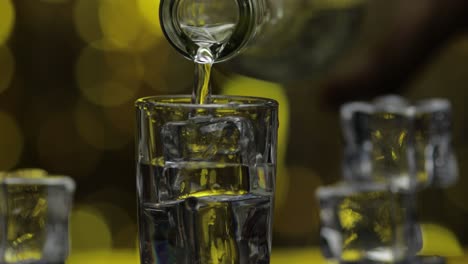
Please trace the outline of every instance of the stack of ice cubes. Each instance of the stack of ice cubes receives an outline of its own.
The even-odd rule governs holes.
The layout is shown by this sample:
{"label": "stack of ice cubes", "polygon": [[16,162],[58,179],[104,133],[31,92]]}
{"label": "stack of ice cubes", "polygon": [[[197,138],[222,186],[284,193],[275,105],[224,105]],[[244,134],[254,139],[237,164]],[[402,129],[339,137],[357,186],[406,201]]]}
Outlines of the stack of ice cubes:
{"label": "stack of ice cubes", "polygon": [[321,234],[322,252],[326,258],[341,263],[445,263],[445,259],[437,256],[418,256],[424,242],[416,214],[416,193],[424,188],[431,187],[444,188],[454,183],[458,176],[457,165],[451,141],[451,107],[449,101],[442,99],[433,99],[421,101],[411,106],[403,97],[391,95],[375,99],[372,103],[354,102],[344,105],[341,110],[341,118],[344,140],[343,181],[336,185],[319,188],[317,195],[320,204]]}

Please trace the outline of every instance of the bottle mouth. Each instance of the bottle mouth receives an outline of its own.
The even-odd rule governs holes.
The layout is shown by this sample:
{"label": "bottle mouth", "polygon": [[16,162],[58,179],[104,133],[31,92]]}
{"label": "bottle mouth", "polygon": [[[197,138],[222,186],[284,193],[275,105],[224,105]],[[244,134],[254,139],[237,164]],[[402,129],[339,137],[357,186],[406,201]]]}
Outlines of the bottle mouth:
{"label": "bottle mouth", "polygon": [[[182,55],[188,59],[193,61],[195,60],[200,48],[209,49],[213,56],[213,62],[216,63],[228,60],[237,55],[255,35],[256,24],[261,13],[259,5],[256,0],[232,0],[232,6],[221,11],[230,12],[225,15],[221,12],[215,13],[208,13],[209,11],[202,13],[193,12],[189,14],[194,19],[185,19],[186,13],[181,12],[181,9],[186,8],[186,1],[182,0],[160,0],[160,22],[164,35],[172,46]],[[224,17],[229,16],[231,20],[211,21],[212,23],[204,23],[204,19],[210,19],[210,16]],[[219,1],[212,1],[215,3]]]}

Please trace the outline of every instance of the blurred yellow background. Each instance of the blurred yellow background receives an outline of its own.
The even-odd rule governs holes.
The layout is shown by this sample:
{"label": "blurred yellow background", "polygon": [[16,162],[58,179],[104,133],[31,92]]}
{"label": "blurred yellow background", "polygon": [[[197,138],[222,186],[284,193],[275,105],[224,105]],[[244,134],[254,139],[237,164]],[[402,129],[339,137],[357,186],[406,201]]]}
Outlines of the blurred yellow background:
{"label": "blurred yellow background", "polygon": [[[27,1],[0,0],[0,169],[5,170],[24,167],[41,167],[54,174],[66,174],[74,178],[78,185],[72,217],[72,253],[69,263],[122,263],[137,263],[135,171],[134,166],[134,112],[133,103],[137,98],[150,95],[190,93],[193,80],[193,66],[173,50],[166,41],[159,26],[158,0],[49,0]],[[213,77],[215,93],[252,95],[275,98],[281,104],[280,123],[277,205],[275,215],[273,263],[321,263],[322,259],[317,248],[319,240],[318,209],[314,194],[317,187],[335,182],[340,178],[341,142],[337,111],[323,106],[320,76],[281,85],[249,78],[217,69]],[[452,101],[454,110],[454,138],[460,166],[460,182],[447,190],[429,190],[421,195],[420,217],[431,223],[424,235],[431,237],[427,252],[455,256],[450,263],[468,263],[461,257],[461,251],[468,243],[468,179],[464,176],[468,163],[468,143],[466,139],[468,114],[465,104],[468,93],[468,38],[460,38],[453,41],[410,83],[403,95],[413,99],[425,97],[447,97]]]}

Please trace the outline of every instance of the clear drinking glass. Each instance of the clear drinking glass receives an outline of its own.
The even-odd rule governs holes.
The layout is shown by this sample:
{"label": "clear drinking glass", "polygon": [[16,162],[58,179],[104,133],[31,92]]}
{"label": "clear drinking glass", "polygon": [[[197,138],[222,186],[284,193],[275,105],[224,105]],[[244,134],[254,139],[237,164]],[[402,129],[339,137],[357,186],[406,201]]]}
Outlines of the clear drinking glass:
{"label": "clear drinking glass", "polygon": [[46,171],[35,169],[28,169],[0,174],[0,233],[1,237],[0,252],[0,263],[31,264],[64,264],[69,254],[69,236],[68,232],[69,216],[71,211],[73,194],[75,189],[75,183],[71,178],[63,176],[49,176]]}
{"label": "clear drinking glass", "polygon": [[278,119],[278,105],[276,101],[262,98],[244,97],[212,96],[212,104],[199,105],[191,103],[191,96],[163,96],[143,98],[136,101],[137,113],[137,183],[139,207],[139,230],[141,263],[149,264],[164,263],[269,263],[271,248],[271,237],[273,198],[275,186],[276,154]]}

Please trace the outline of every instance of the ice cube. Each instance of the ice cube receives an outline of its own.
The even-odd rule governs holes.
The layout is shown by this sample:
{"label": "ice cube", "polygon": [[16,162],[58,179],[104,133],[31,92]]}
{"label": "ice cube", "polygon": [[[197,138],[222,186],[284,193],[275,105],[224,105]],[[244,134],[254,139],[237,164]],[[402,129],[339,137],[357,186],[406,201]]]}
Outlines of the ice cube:
{"label": "ice cube", "polygon": [[165,162],[198,161],[224,163],[232,163],[249,165],[255,160],[254,141],[254,133],[252,125],[250,121],[242,117],[222,117],[218,118],[209,116],[197,116],[184,121],[172,122],[166,123],[161,130],[161,142],[163,145],[163,153]]}
{"label": "ice cube", "polygon": [[394,193],[389,185],[382,183],[371,183],[349,184],[318,188],[317,195],[320,204],[321,236],[321,246],[325,257],[342,262],[354,262],[359,263],[368,261],[387,262],[402,261],[414,255],[421,245],[419,228],[413,216],[414,212],[413,198],[407,193]]}
{"label": "ice cube", "polygon": [[72,197],[74,189],[74,182],[66,177],[53,177],[42,175],[30,175],[25,171],[21,171],[17,176],[14,172],[2,175],[0,197],[0,221],[5,224],[0,226],[0,232],[3,242],[0,251],[0,263],[31,263],[35,262],[54,263],[60,263],[65,261],[68,255],[68,218],[71,208]]}
{"label": "ice cube", "polygon": [[433,99],[419,102],[414,105],[409,105],[403,98],[396,96],[388,96],[376,99],[373,103],[354,102],[344,105],[341,110],[341,118],[345,144],[344,167],[344,175],[346,179],[364,181],[392,181],[402,189],[410,189],[415,186],[422,187],[429,185],[444,187],[454,183],[458,176],[457,165],[454,152],[451,145],[451,117],[450,102],[440,99]]}
{"label": "ice cube", "polygon": [[[344,106],[341,113],[342,123],[342,128],[344,133],[345,141],[344,169],[343,173],[346,179],[350,180],[367,181],[391,181],[398,185],[401,189],[409,189],[416,181],[412,169],[415,164],[409,163],[414,161],[411,142],[409,139],[408,131],[411,125],[411,119],[404,110],[396,107],[397,103],[393,102],[386,110],[383,105],[374,106],[374,105],[363,103],[351,103]],[[382,104],[388,100],[383,100],[378,103]]]}

